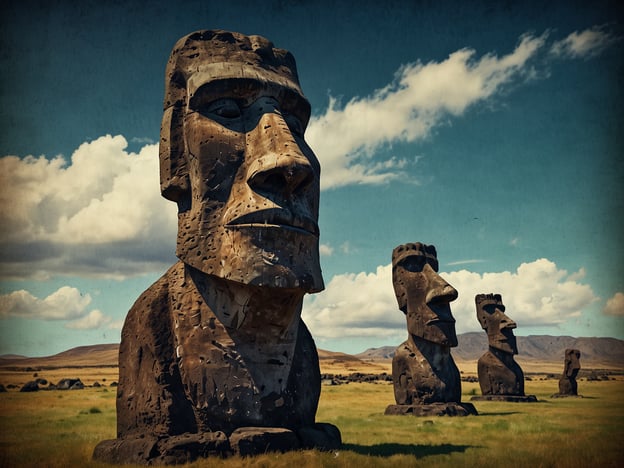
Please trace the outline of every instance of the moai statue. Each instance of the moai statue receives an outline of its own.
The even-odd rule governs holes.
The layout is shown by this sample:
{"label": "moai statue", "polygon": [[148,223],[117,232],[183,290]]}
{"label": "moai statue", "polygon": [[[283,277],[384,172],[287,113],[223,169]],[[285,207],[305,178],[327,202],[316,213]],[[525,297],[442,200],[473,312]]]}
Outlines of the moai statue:
{"label": "moai statue", "polygon": [[580,363],[580,351],[576,349],[566,349],[565,352],[564,368],[562,377],[559,381],[559,393],[551,396],[554,397],[571,397],[578,396],[578,387],[576,378],[581,368]]}
{"label": "moai statue", "polygon": [[518,353],[515,336],[512,330],[516,328],[516,323],[505,314],[505,308],[500,294],[478,294],[475,298],[477,318],[482,327],[487,332],[489,349],[478,361],[478,375],[482,396],[471,397],[471,400],[497,400],[521,402],[532,402],[537,401],[534,395],[526,396],[524,392],[524,374],[521,368],[514,359],[514,355]]}
{"label": "moai statue", "polygon": [[450,303],[457,298],[458,292],[438,275],[438,262],[435,246],[418,243],[409,243],[395,248],[392,255],[394,288],[400,310],[406,315],[408,339],[396,349],[392,365],[393,380],[396,405],[391,405],[386,408],[385,415],[408,414],[419,416],[445,415],[454,416],[463,416],[478,413],[471,403],[461,403],[461,383],[459,371],[451,355],[450,348],[457,346],[457,338],[455,328],[455,320],[451,313]]}
{"label": "moai statue", "polygon": [[314,422],[320,393],[320,373],[316,345],[301,318],[303,296],[324,289],[319,260],[319,234],[318,221],[320,164],[303,137],[310,115],[310,106],[300,89],[294,57],[262,37],[216,30],[205,30],[186,35],[175,44],[166,69],[165,95],[160,144],[160,184],[162,195],[178,205],[177,263],[141,295],[128,314],[122,332],[119,360],[120,375],[117,398],[117,439],[102,442],[95,448],[94,459],[119,463],[180,463],[210,455],[251,454],[305,448],[334,449],[342,442],[336,426]]}

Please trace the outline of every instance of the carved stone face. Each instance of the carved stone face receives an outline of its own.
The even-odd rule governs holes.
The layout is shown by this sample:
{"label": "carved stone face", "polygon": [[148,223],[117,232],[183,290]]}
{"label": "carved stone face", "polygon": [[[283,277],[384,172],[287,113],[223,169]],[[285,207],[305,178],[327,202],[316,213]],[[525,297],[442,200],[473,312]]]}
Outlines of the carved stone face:
{"label": "carved stone face", "polygon": [[516,323],[505,314],[505,307],[502,302],[502,297],[498,294],[481,294],[476,296],[475,301],[476,301],[477,317],[483,329],[486,331],[488,336],[489,346],[509,354],[518,354],[516,338],[512,330],[516,328]]}
{"label": "carved stone face", "polygon": [[564,372],[564,376],[571,378],[576,378],[581,367],[580,364],[580,351],[576,349],[566,349],[565,353]]}
{"label": "carved stone face", "polygon": [[451,312],[450,303],[458,297],[458,292],[438,275],[438,263],[435,247],[417,243],[398,246],[393,252],[393,283],[399,307],[406,315],[408,332],[412,335],[437,344],[452,347],[457,346],[457,339],[455,327],[455,320]]}
{"label": "carved stone face", "polygon": [[[318,219],[320,164],[303,137],[310,113],[309,104],[299,89],[294,60],[288,52],[276,48],[264,38],[217,31],[206,31],[188,39],[173,51],[168,68],[168,85],[161,137],[161,186],[164,196],[177,202],[179,207],[177,254],[181,260],[205,273],[248,285],[301,289],[307,293],[323,290],[318,247],[319,238]],[[170,155],[163,151],[163,145],[170,147]]]}

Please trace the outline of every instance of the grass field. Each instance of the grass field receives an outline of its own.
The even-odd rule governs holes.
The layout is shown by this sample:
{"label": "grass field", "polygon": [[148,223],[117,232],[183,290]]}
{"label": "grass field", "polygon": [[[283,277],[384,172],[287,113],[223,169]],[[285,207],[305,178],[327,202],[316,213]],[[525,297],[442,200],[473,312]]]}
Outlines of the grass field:
{"label": "grass field", "polygon": [[[526,382],[526,393],[538,395],[539,403],[474,402],[480,415],[461,418],[419,418],[408,416],[383,416],[384,407],[394,402],[390,383],[355,383],[337,386],[324,386],[317,416],[318,421],[331,422],[341,429],[344,447],[336,452],[300,451],[283,454],[266,454],[250,458],[212,459],[198,461],[187,466],[200,467],[409,467],[416,466],[439,467],[473,466],[486,467],[562,467],[621,466],[624,456],[624,379],[579,383],[579,391],[585,399],[551,399],[550,395],[557,392],[557,380],[532,380]],[[35,466],[39,467],[106,466],[90,461],[93,448],[101,440],[115,437],[115,388],[100,387],[73,391],[42,391],[34,393],[21,393],[14,390],[0,394],[0,467]],[[463,382],[464,402],[478,392],[478,384]],[[77,368],[74,373],[63,377],[79,377],[88,385],[99,378],[95,373],[82,375]],[[42,371],[40,377],[55,380]],[[0,375],[6,383],[10,375]],[[108,375],[108,383],[116,377]]]}

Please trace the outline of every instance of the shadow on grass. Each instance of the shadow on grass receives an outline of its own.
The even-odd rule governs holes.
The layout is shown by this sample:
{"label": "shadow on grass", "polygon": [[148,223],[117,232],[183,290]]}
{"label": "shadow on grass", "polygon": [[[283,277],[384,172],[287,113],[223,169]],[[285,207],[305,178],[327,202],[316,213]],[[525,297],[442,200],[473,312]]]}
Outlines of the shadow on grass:
{"label": "shadow on grass", "polygon": [[454,445],[450,444],[432,445],[425,445],[390,443],[383,443],[369,446],[356,444],[343,444],[342,448],[362,455],[366,455],[384,457],[389,457],[395,455],[412,455],[417,458],[421,458],[426,456],[450,454],[456,452],[464,453],[469,448],[479,448],[479,447],[467,445]]}
{"label": "shadow on grass", "polygon": [[491,412],[479,411],[479,416],[506,416],[510,415],[519,414],[522,412]]}

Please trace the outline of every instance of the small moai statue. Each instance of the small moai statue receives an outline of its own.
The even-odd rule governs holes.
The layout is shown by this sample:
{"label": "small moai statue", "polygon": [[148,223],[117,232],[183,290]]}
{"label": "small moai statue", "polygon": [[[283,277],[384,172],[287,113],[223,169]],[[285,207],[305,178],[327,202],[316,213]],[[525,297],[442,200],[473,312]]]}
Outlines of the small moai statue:
{"label": "small moai statue", "polygon": [[578,386],[576,378],[581,368],[580,361],[581,352],[577,349],[565,349],[564,368],[563,373],[558,384],[560,393],[552,395],[553,398],[568,397],[581,397],[578,393]]}
{"label": "small moai statue", "polygon": [[515,360],[513,355],[518,354],[516,339],[513,331],[518,325],[505,314],[505,308],[500,294],[478,294],[475,298],[477,318],[482,327],[487,332],[489,349],[478,361],[478,375],[482,396],[475,396],[470,400],[493,400],[517,402],[533,402],[538,400],[532,395],[526,396],[524,392],[524,374],[521,368]]}
{"label": "small moai statue", "polygon": [[117,404],[117,438],[99,443],[94,450],[94,459],[110,463],[177,464],[208,456],[244,455],[309,448],[334,449],[341,445],[340,431],[333,425],[315,421],[321,386],[318,355],[314,340],[301,318],[303,295],[324,290],[320,266],[318,217],[321,165],[303,137],[310,115],[310,106],[300,88],[294,57],[262,37],[217,30],[203,30],[185,36],[175,44],[165,72],[165,94],[159,154],[161,194],[178,206],[177,262],[138,298],[126,317],[121,336]]}
{"label": "small moai statue", "polygon": [[386,407],[385,415],[444,416],[457,416],[476,415],[477,411],[471,403],[461,403],[461,383],[460,374],[449,350],[458,344],[455,328],[455,320],[451,312],[450,303],[458,297],[458,292],[438,274],[438,261],[435,246],[418,243],[408,243],[395,248],[392,255],[393,273],[393,284],[399,308],[406,315],[408,339],[396,349],[392,364],[393,383],[396,404]]}

